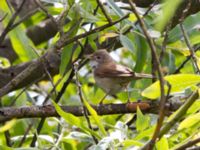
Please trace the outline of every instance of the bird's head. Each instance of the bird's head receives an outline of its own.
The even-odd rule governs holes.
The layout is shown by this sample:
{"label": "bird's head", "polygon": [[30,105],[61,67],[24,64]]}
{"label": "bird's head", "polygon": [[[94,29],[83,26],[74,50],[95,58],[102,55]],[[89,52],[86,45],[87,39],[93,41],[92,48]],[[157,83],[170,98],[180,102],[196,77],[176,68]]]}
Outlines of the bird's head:
{"label": "bird's head", "polygon": [[96,68],[100,65],[101,65],[115,61],[113,59],[105,49],[101,49],[99,50],[98,50],[92,54],[86,56],[89,60],[90,58],[90,65],[93,67],[91,68]]}

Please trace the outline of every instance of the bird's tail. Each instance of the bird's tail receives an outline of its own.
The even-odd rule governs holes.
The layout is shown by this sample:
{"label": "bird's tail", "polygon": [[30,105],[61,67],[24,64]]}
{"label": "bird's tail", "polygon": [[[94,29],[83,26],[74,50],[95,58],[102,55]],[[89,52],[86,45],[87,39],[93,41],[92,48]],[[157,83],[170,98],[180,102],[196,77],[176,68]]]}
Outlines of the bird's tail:
{"label": "bird's tail", "polygon": [[155,79],[156,77],[150,74],[138,73],[134,73],[134,77],[139,79],[144,78],[151,79]]}

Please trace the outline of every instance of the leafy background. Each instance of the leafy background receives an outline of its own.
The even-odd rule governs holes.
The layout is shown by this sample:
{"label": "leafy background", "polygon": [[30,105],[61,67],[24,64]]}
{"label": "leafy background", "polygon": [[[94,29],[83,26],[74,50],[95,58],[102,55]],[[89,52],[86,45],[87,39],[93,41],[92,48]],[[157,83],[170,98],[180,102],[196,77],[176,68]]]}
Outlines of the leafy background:
{"label": "leafy background", "polygon": [[[5,30],[13,16],[13,12],[17,12],[17,6],[20,6],[22,0],[16,1],[16,3],[12,1],[0,0],[0,15],[2,19],[0,23],[1,36],[0,40],[1,52],[7,46],[5,41],[9,39],[10,45],[12,52],[10,55],[2,55],[1,59],[1,71],[11,70],[13,66],[17,66],[38,60],[51,51],[59,55],[59,59],[58,64],[52,62],[58,58],[50,57],[50,61],[42,64],[39,68],[45,68],[42,74],[47,77],[33,81],[31,77],[26,80],[21,81],[23,86],[17,86],[9,93],[4,95],[1,99],[1,109],[7,107],[36,106],[43,105],[46,98],[49,95],[47,104],[53,104],[57,112],[62,118],[50,117],[45,119],[40,132],[36,131],[41,118],[13,119],[7,122],[1,122],[0,133],[0,149],[67,149],[71,150],[82,149],[138,149],[144,146],[152,137],[155,131],[158,115],[154,114],[144,113],[137,107],[136,113],[107,115],[99,117],[97,113],[89,104],[97,105],[105,93],[95,85],[90,66],[83,56],[102,48],[107,48],[110,52],[111,56],[119,63],[127,66],[136,72],[143,72],[157,75],[156,69],[152,65],[153,60],[150,47],[135,14],[132,11],[129,3],[111,0],[101,1],[108,17],[104,13],[96,0],[91,0],[87,1],[81,0],[77,1],[69,0],[50,0],[34,1],[24,2],[29,7],[21,9],[8,31],[6,38],[2,36]],[[184,105],[191,95],[198,92],[200,58],[199,48],[200,38],[200,14],[198,11],[191,15],[184,14],[179,17],[181,25],[177,22],[175,27],[172,21],[177,16],[176,12],[181,8],[182,1],[178,0],[174,1],[169,0],[154,4],[150,7],[137,7],[140,16],[144,19],[147,31],[154,42],[160,62],[165,79],[171,85],[170,98],[166,100],[175,106],[177,101]],[[154,149],[162,150],[177,149],[193,140],[197,141],[193,144],[188,146],[198,147],[200,122],[200,101],[197,96],[171,127],[164,134],[155,144]],[[143,79],[138,81],[132,81],[128,90],[130,93],[132,102],[145,101],[150,99],[151,103],[160,101],[160,87],[158,81],[153,83],[147,79]],[[77,117],[72,114],[64,112],[58,105],[77,106],[84,104],[92,116],[81,117]],[[67,42],[78,35],[85,33],[109,23],[109,17],[113,22],[123,17],[129,12],[129,17],[121,21],[117,24],[109,26],[103,30],[98,30],[95,32],[72,42]],[[105,104],[110,103],[126,103],[127,99],[127,92],[118,93],[116,98],[109,96],[104,100]],[[177,111],[171,112],[165,117],[164,126],[184,110],[181,106]],[[73,69],[73,63],[79,59],[80,70]],[[49,22],[57,22],[49,28],[41,28]],[[190,1],[186,1],[187,6],[184,10],[189,12],[188,7],[193,7]],[[66,89],[63,93],[62,88],[69,79]],[[15,78],[22,70],[14,72]],[[55,67],[56,71],[48,71],[48,69]],[[37,76],[40,72],[35,71],[32,75]],[[165,95],[168,91],[168,87],[165,85]],[[87,117],[93,129],[89,127]],[[23,17],[27,18],[17,24]],[[80,90],[83,96],[82,100],[79,93]],[[186,41],[187,37],[189,41],[189,47]],[[34,136],[38,139],[34,142]],[[1,88],[5,87],[1,84]],[[61,97],[57,96],[61,93]],[[59,105],[55,103],[59,101]],[[9,76],[6,77],[11,80]],[[185,31],[186,35],[182,32]]]}

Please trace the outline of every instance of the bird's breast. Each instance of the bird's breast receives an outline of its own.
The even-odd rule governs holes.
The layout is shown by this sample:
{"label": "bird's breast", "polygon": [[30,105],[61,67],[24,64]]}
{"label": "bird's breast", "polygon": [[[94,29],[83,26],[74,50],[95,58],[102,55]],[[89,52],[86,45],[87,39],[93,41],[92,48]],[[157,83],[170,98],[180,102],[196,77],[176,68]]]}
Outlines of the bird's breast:
{"label": "bird's breast", "polygon": [[112,95],[116,94],[124,89],[128,84],[128,83],[123,84],[119,82],[120,81],[112,78],[104,77],[106,78],[104,78],[96,76],[94,78],[97,85],[98,86],[106,92],[107,94]]}

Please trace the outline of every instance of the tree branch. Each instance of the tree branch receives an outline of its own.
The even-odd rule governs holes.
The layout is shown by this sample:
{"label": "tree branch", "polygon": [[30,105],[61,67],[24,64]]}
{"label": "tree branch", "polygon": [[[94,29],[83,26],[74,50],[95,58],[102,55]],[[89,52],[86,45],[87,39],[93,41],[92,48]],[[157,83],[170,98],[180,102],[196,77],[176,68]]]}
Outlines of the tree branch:
{"label": "tree branch", "polygon": [[159,138],[160,138],[166,133],[174,126],[176,122],[178,122],[181,118],[187,111],[190,107],[195,101],[199,96],[199,95],[198,91],[193,92],[192,94],[181,107],[177,113],[170,119],[171,120],[167,122],[162,128],[159,134]]}
{"label": "tree branch", "polygon": [[152,60],[154,60],[156,69],[158,73],[158,77],[160,82],[160,91],[161,95],[160,99],[159,114],[159,119],[158,117],[156,128],[153,135],[151,140],[151,144],[149,145],[144,146],[144,148],[142,149],[149,150],[153,149],[153,147],[158,136],[160,131],[160,129],[164,120],[165,112],[165,105],[167,98],[165,95],[164,90],[164,85],[165,83],[164,78],[158,56],[156,53],[156,46],[154,44],[153,39],[152,39],[147,31],[147,29],[143,19],[141,18],[140,17],[136,9],[136,8],[133,3],[129,0],[129,3],[132,9],[132,10],[136,16],[138,20],[144,34],[151,49],[152,56]]}
{"label": "tree branch", "polygon": [[198,138],[197,138],[193,140],[191,140],[188,142],[175,149],[176,150],[182,150],[187,149],[187,148],[192,146],[200,142],[200,137]]}
{"label": "tree branch", "polygon": [[19,7],[12,16],[8,23],[6,27],[2,33],[0,37],[0,45],[1,45],[7,34],[11,29],[11,27],[16,19],[24,4],[26,0],[23,0]]}
{"label": "tree branch", "polygon": [[[44,105],[44,106],[40,106],[22,107],[17,108],[11,107],[5,107],[0,109],[0,121],[1,123],[9,120],[15,118],[40,118],[53,117],[57,117],[59,116],[56,111],[53,105]],[[111,104],[97,105],[99,106],[94,105],[92,106],[96,111],[99,115],[105,115],[120,114],[135,113],[137,109],[138,105],[143,112],[144,113],[151,113],[156,114],[158,113],[159,101],[154,102],[150,101],[148,102],[136,102],[121,104]],[[61,106],[61,107],[64,111],[72,114],[76,116],[82,116],[84,115],[82,106]],[[165,112],[168,116],[169,115],[174,111],[178,109],[182,104],[183,103],[176,103],[172,104],[167,102],[166,107],[167,111]]]}
{"label": "tree branch", "polygon": [[[49,72],[54,74],[54,75],[58,73],[58,67],[60,63],[60,58],[58,58],[57,50],[61,49],[64,46],[78,40],[79,39],[86,37],[97,32],[101,31],[114,25],[118,23],[127,18],[128,18],[129,14],[126,15],[118,20],[114,21],[110,24],[106,24],[102,26],[96,28],[92,30],[76,36],[72,38],[68,39],[68,37],[62,38],[56,43],[55,47],[56,48],[52,50],[52,49],[41,58],[38,59],[32,62],[30,66],[25,69],[20,73],[4,86],[0,89],[0,97],[3,96],[9,92],[10,92],[19,88],[19,87],[23,87],[21,85],[25,86],[39,78],[41,78],[44,73],[44,68],[41,68],[42,63],[45,62],[48,67],[45,68],[47,68],[56,69],[52,71],[54,72],[49,71]],[[53,64],[53,61],[54,63],[56,59],[57,65]],[[52,59],[52,61],[47,61],[49,62],[45,61],[50,59]],[[52,56],[55,55],[55,58]],[[31,77],[32,75],[32,79]]]}

